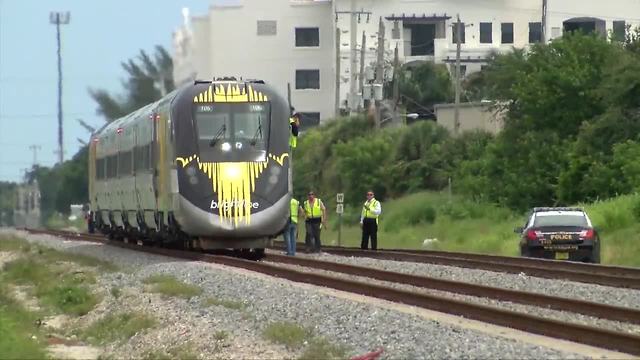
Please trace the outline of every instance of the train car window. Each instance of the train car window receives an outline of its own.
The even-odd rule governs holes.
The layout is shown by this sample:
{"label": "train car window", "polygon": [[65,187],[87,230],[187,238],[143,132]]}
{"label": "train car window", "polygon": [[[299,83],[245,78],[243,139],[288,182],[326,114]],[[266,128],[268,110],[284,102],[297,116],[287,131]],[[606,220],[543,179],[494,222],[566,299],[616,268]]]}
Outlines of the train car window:
{"label": "train car window", "polygon": [[132,154],[133,154],[131,150],[119,154],[121,156],[119,164],[120,166],[120,171],[119,175],[124,176],[131,175],[132,171],[132,164],[133,166],[132,159]]}

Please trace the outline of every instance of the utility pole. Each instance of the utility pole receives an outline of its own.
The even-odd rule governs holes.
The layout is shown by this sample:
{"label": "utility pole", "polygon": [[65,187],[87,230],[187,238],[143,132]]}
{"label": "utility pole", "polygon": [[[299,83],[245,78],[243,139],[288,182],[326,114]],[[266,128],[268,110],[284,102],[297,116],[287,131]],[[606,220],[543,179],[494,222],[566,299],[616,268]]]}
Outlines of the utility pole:
{"label": "utility pole", "polygon": [[[377,57],[376,69],[376,73],[375,84],[382,88],[384,81],[384,49],[385,31],[385,27],[381,16],[379,20],[378,40]],[[375,100],[376,110],[376,119],[375,124],[378,129],[380,127],[381,117],[381,103],[382,99],[378,99],[377,96]]]}
{"label": "utility pole", "polygon": [[547,12],[547,0],[543,0],[542,3],[542,9],[541,30],[541,41],[543,44],[546,43],[547,36],[546,32]]}
{"label": "utility pole", "polygon": [[357,74],[356,70],[357,64],[357,23],[356,4],[356,0],[351,0],[351,16],[350,33],[351,37],[350,42],[350,85],[349,100],[348,100],[350,112],[351,115],[355,115],[356,109],[354,102],[356,96]]}
{"label": "utility pole", "polygon": [[[364,71],[365,62],[366,48],[366,35],[364,31],[363,32],[361,46],[360,60],[359,79],[359,92],[364,98],[364,92],[363,88],[364,84],[364,76],[365,78]],[[360,109],[360,103],[359,105],[359,111]]]}
{"label": "utility pole", "polygon": [[33,165],[36,166],[37,164],[37,151],[40,150],[41,150],[41,146],[39,145],[34,144],[29,146],[29,149],[33,151]]}
{"label": "utility pole", "polygon": [[58,143],[59,147],[58,152],[60,165],[64,160],[63,135],[63,121],[62,98],[62,68],[61,45],[60,25],[69,24],[70,20],[70,12],[50,12],[50,23],[54,24],[56,25],[57,47],[58,73]]}
{"label": "utility pole", "polygon": [[399,64],[399,52],[398,45],[396,44],[394,52],[394,56],[393,79],[393,95],[394,111],[396,110],[399,100]]}
{"label": "utility pole", "polygon": [[460,65],[461,43],[461,39],[462,27],[459,14],[457,16],[457,20],[455,24],[456,44],[456,52],[455,77],[455,95],[454,118],[454,134],[458,136],[460,125],[459,115],[460,95]]}
{"label": "utility pole", "polygon": [[336,27],[336,35],[335,42],[336,50],[335,48],[336,54],[336,61],[335,59],[336,66],[335,73],[336,77],[335,92],[335,118],[337,119],[340,115],[340,102],[341,68],[341,62],[340,51],[341,43],[340,45],[341,37],[341,32],[340,28]]}
{"label": "utility pole", "polygon": [[350,42],[350,76],[349,107],[350,113],[353,114],[356,112],[357,108],[353,106],[353,101],[355,100],[357,87],[357,72],[356,70],[358,65],[357,58],[357,25],[360,21],[361,15],[367,15],[367,22],[368,24],[371,13],[363,10],[357,11],[357,7],[356,0],[351,0],[351,11],[335,11],[337,22],[339,14],[350,14],[350,33],[351,37]]}

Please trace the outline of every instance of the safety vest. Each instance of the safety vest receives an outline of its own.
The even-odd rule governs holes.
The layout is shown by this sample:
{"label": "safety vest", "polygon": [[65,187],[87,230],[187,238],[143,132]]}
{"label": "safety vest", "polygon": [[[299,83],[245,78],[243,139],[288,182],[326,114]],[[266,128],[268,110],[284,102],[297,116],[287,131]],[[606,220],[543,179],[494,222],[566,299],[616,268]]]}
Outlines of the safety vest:
{"label": "safety vest", "polygon": [[[297,136],[290,134],[289,144],[291,148],[296,148],[297,146]],[[290,126],[295,123],[295,120],[292,118],[290,118]]]}
{"label": "safety vest", "polygon": [[[370,202],[368,201],[364,204],[362,209],[362,213],[361,214],[363,218],[369,218],[378,220],[379,215],[376,215],[371,211],[375,206],[378,202],[376,199],[372,199]],[[364,206],[365,205],[367,205],[367,202],[370,210],[367,210]]]}
{"label": "safety vest", "polygon": [[306,216],[307,219],[312,218],[320,218],[322,214],[321,201],[319,198],[316,198],[313,204],[313,206],[310,206],[309,201],[306,199],[303,206]]}
{"label": "safety vest", "polygon": [[298,222],[298,215],[299,201],[294,198],[292,198],[290,204],[291,223],[297,224]]}

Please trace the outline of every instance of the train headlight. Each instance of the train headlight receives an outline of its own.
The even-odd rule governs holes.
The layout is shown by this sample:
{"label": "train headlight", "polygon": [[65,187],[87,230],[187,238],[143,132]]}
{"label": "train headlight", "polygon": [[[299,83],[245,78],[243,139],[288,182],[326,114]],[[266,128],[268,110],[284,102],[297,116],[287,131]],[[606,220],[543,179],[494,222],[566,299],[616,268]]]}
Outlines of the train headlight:
{"label": "train headlight", "polygon": [[241,172],[240,168],[235,164],[232,163],[225,166],[223,173],[229,180],[233,180],[238,178],[240,176]]}
{"label": "train headlight", "polygon": [[227,142],[223,142],[221,146],[221,150],[226,152],[231,150],[231,144]]}

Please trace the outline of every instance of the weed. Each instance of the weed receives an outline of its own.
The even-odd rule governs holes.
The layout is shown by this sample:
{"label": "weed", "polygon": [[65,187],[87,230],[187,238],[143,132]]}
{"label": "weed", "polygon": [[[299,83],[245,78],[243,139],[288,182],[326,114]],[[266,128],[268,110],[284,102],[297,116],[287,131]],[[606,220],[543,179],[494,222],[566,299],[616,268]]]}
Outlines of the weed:
{"label": "weed", "polygon": [[245,308],[246,306],[245,304],[239,301],[219,299],[217,298],[208,298],[203,301],[205,306],[221,306],[229,309],[236,310],[241,310]]}
{"label": "weed", "polygon": [[19,251],[28,252],[31,246],[26,240],[18,238],[0,235],[0,251]]}
{"label": "weed", "polygon": [[312,335],[311,331],[300,326],[294,323],[286,322],[276,322],[269,325],[264,329],[263,336],[272,342],[284,345],[289,348],[298,348],[302,346],[305,340],[308,340]]}
{"label": "weed", "polygon": [[77,315],[82,315],[86,314],[93,309],[98,302],[98,300],[86,287],[74,285],[62,285],[53,287],[47,286],[39,286],[38,288],[37,295],[43,303],[43,304],[51,306],[60,311],[66,314]]}
{"label": "weed", "polygon": [[146,354],[143,358],[143,360],[170,360],[177,359],[184,360],[197,359],[198,356],[196,355],[194,350],[192,344],[188,343],[177,347],[173,347],[165,351],[153,351]]}
{"label": "weed", "polygon": [[347,348],[343,346],[339,346],[331,343],[325,339],[320,338],[316,338],[311,340],[308,346],[304,350],[302,354],[299,358],[299,360],[309,360],[324,359],[328,360],[339,359],[343,359],[347,358]]}
{"label": "weed", "polygon": [[229,335],[226,331],[222,330],[218,330],[220,331],[216,331],[213,335],[214,339],[218,341],[222,341],[226,340],[229,336]]}
{"label": "weed", "polygon": [[[35,313],[25,310],[19,303],[9,296],[9,290],[0,284],[0,357],[4,359],[41,359],[46,357],[44,338],[35,324],[38,317]],[[31,337],[36,335],[36,341]]]}
{"label": "weed", "polygon": [[151,292],[159,293],[165,296],[172,297],[190,298],[202,294],[202,289],[196,286],[184,283],[176,279],[175,277],[167,275],[153,275],[143,280],[143,283],[151,285]]}
{"label": "weed", "polygon": [[138,313],[122,313],[120,314],[110,314],[92,324],[82,333],[82,337],[92,344],[101,345],[127,339],[139,332],[146,329],[153,327],[156,323],[154,319],[144,314]]}
{"label": "weed", "polygon": [[87,313],[97,304],[98,300],[84,284],[88,284],[95,283],[95,277],[91,274],[82,272],[78,273],[65,274],[63,270],[57,269],[41,260],[37,261],[32,258],[19,258],[7,264],[5,268],[5,276],[7,280],[17,284],[27,284],[35,286],[35,294],[43,304],[63,313],[75,315],[83,315]]}
{"label": "weed", "polygon": [[40,247],[38,251],[43,260],[47,260],[52,262],[61,261],[71,262],[82,266],[99,268],[104,271],[113,272],[118,271],[118,267],[112,263],[89,256],[59,251],[53,249]]}
{"label": "weed", "polygon": [[122,291],[120,287],[113,286],[110,290],[111,295],[116,299],[120,299],[119,298],[121,295]]}

